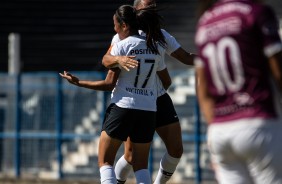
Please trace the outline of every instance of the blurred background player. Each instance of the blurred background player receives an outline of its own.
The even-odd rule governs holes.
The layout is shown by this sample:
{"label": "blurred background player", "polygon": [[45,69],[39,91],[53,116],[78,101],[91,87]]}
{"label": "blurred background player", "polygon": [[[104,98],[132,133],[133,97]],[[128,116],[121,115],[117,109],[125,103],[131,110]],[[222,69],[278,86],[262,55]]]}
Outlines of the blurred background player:
{"label": "blurred background player", "polygon": [[220,0],[216,1],[201,1],[201,16],[198,22],[195,40],[198,50],[199,57],[195,59],[196,73],[198,78],[197,92],[201,109],[208,124],[208,144],[217,179],[220,184],[267,184],[282,183],[282,148],[281,144],[282,136],[282,122],[277,117],[273,102],[273,92],[270,81],[270,76],[274,79],[281,95],[282,89],[282,46],[278,31],[278,22],[272,9],[268,6],[253,0]]}
{"label": "blurred background player", "polygon": [[[156,131],[165,144],[167,151],[162,158],[160,162],[160,167],[156,178],[154,182],[155,184],[162,183],[166,183],[170,179],[178,164],[183,152],[182,138],[181,133],[181,128],[177,114],[174,108],[173,103],[170,97],[167,93],[159,79],[157,79],[158,96],[157,103],[157,117]],[[187,65],[193,65],[194,54],[186,52],[175,39],[174,37],[169,34],[169,33],[162,29],[162,32],[165,38],[167,44],[166,49],[166,53],[171,56],[183,63]],[[117,178],[119,183],[124,184],[129,174],[132,169],[131,163],[131,159],[132,155],[131,150],[130,139],[125,144],[125,152],[123,156],[119,159],[115,166],[115,170]],[[103,64],[109,68],[118,64],[124,65],[127,70],[132,67],[137,66],[131,58],[123,58],[120,56],[113,56],[109,53],[111,49],[109,49],[107,54],[103,58]],[[144,8],[150,6],[156,6],[155,0],[134,0],[134,6],[137,9]],[[120,41],[119,35],[115,35],[113,39],[111,44],[112,46]]]}

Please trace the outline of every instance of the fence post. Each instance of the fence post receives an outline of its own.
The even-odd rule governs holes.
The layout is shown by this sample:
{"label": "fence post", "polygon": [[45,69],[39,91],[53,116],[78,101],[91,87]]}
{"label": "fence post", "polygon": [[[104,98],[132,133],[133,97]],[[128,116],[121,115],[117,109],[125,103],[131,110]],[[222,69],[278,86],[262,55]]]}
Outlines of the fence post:
{"label": "fence post", "polygon": [[21,120],[21,85],[20,64],[20,35],[16,33],[10,33],[8,37],[8,71],[9,75],[14,76],[15,76],[15,134],[14,155],[14,159],[15,175],[17,178],[20,176],[21,152],[21,142],[20,138]]}
{"label": "fence post", "polygon": [[63,161],[62,154],[61,146],[62,144],[62,104],[62,95],[63,97],[62,90],[62,80],[59,74],[57,74],[57,78],[56,93],[56,113],[55,111],[56,117],[56,135],[57,133],[56,139],[57,153],[58,171],[58,176],[60,180],[63,176],[62,167],[62,159]]}
{"label": "fence post", "polygon": [[200,160],[201,154],[200,156],[201,140],[201,129],[200,112],[199,105],[196,97],[195,104],[195,119],[196,117],[195,126],[195,158],[196,156],[195,160],[196,174],[196,178],[195,182],[196,184],[200,184],[202,180],[201,171]]}
{"label": "fence post", "polygon": [[14,76],[16,77],[15,84],[16,82],[15,90],[16,94],[15,99],[15,118],[15,145],[14,149],[15,163],[15,175],[17,178],[20,177],[21,171],[20,173],[21,163],[21,142],[20,138],[21,120],[21,76],[22,75],[18,74]]}
{"label": "fence post", "polygon": [[153,167],[154,163],[154,157],[153,159],[154,155],[154,150],[153,143],[152,141],[151,146],[149,157],[149,168],[148,168],[151,175],[151,179],[153,177],[154,165]]}
{"label": "fence post", "polygon": [[16,74],[20,73],[20,35],[16,33],[10,33],[8,37],[8,73],[11,74]]}

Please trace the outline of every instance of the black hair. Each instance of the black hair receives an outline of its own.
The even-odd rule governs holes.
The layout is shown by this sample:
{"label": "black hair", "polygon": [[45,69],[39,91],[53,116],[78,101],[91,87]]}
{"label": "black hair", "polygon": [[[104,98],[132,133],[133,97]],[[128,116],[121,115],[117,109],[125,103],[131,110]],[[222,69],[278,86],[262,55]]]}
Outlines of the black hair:
{"label": "black hair", "polygon": [[124,23],[129,25],[131,30],[133,30],[138,31],[139,27],[138,28],[138,23],[136,19],[136,9],[129,5],[121,5],[116,11],[115,15],[117,19],[117,20],[120,24]]}
{"label": "black hair", "polygon": [[117,9],[115,14],[117,19],[119,23],[124,23],[128,24],[131,30],[134,31],[143,30],[146,34],[146,39],[147,47],[152,50],[152,52],[159,54],[157,44],[159,44],[163,47],[166,47],[166,42],[161,30],[162,21],[162,17],[158,14],[158,11],[155,6],[150,6],[142,9],[136,10],[133,6],[129,5],[122,5]]}

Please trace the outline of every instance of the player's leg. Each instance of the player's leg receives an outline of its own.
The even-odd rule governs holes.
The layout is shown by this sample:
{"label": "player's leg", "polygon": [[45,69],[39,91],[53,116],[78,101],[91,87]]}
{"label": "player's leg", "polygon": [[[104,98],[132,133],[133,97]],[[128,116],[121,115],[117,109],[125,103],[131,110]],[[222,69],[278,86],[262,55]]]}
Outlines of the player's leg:
{"label": "player's leg", "polygon": [[102,131],[100,138],[99,144],[98,159],[98,163],[100,170],[101,183],[116,183],[116,178],[113,167],[114,161],[117,151],[119,148],[122,142],[122,141],[115,139],[114,139],[107,135],[108,134],[104,131]]}
{"label": "player's leg", "polygon": [[151,184],[152,182],[149,170],[148,169],[148,164],[149,154],[150,150],[151,142],[147,142],[149,143],[133,143],[133,148],[132,157],[133,155],[132,164],[133,168],[136,179],[136,183],[138,184],[140,183],[147,184]]}
{"label": "player's leg", "polygon": [[213,164],[216,177],[218,184],[254,184],[254,183],[251,177],[246,163],[242,160],[237,159],[233,159],[231,160],[227,160],[220,162],[214,162]]}
{"label": "player's leg", "polygon": [[125,182],[128,177],[128,176],[132,170],[132,164],[131,166],[132,156],[132,145],[129,137],[125,143],[124,141],[124,155],[121,157],[120,157],[115,166],[115,173],[117,178],[117,182],[118,184],[122,184],[125,183]]}
{"label": "player's leg", "polygon": [[116,154],[122,142],[126,140],[129,135],[130,127],[127,123],[127,121],[124,121],[129,113],[129,109],[124,109],[119,107],[112,103],[106,110],[105,118],[103,123],[102,130],[99,142],[98,163],[100,168],[101,182],[111,182],[116,183],[116,177],[113,168],[113,166]]}
{"label": "player's leg", "polygon": [[[242,127],[239,121],[232,121],[230,122],[213,124],[209,125],[208,130],[207,139],[208,137],[208,146],[211,157],[211,161],[214,169],[216,178],[219,184],[254,184],[253,180],[249,171],[247,158],[250,153],[252,144],[249,138],[249,134],[250,130],[248,126]],[[252,124],[252,122],[248,122],[247,124]]]}
{"label": "player's leg", "polygon": [[161,184],[165,183],[170,179],[176,168],[179,162],[183,152],[182,138],[181,133],[180,123],[178,122],[176,123],[171,124],[161,127],[157,128],[156,131],[163,141],[166,147],[167,151],[162,158],[160,162],[160,167],[156,178],[154,182],[154,184]]}
{"label": "player's leg", "polygon": [[176,122],[171,124],[157,128],[156,131],[160,137],[163,141],[166,147],[168,154],[172,157],[176,158],[180,158],[182,155],[183,151],[182,134],[180,124],[179,122]]}
{"label": "player's leg", "polygon": [[136,179],[137,184],[141,183],[146,184],[151,184],[152,182],[149,170],[148,169],[148,161],[150,150],[151,142],[152,142],[155,130],[156,112],[151,111],[137,110],[133,110],[131,116],[133,126],[133,128],[130,134],[130,138],[132,142],[132,165]]}
{"label": "player's leg", "polygon": [[167,93],[157,98],[157,120],[156,131],[165,144],[167,151],[162,158],[160,162],[160,167],[156,178],[153,184],[163,184],[167,182],[171,177],[175,170],[183,153],[183,149],[181,129],[178,117],[173,105],[172,101],[169,95]]}
{"label": "player's leg", "polygon": [[269,119],[264,121],[260,127],[256,128],[257,127],[252,127],[252,132],[250,129],[249,137],[247,137],[250,145],[248,146],[249,150],[249,157],[248,162],[251,169],[252,175],[254,178],[256,184],[271,184],[282,183],[282,148],[281,144],[282,136],[281,132],[282,128],[282,124],[279,120]]}

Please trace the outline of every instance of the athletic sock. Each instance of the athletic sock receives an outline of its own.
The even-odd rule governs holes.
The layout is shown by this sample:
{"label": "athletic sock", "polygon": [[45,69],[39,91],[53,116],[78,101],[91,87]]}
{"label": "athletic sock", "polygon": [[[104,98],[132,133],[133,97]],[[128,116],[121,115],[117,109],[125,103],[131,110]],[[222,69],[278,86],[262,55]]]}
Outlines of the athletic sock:
{"label": "athletic sock", "polygon": [[140,169],[142,170],[135,171],[136,183],[137,184],[151,184],[152,182],[149,171],[148,169]]}
{"label": "athletic sock", "polygon": [[154,182],[154,184],[164,184],[170,179],[176,168],[176,167],[180,160],[180,158],[176,158],[172,157],[167,153],[165,153],[165,154],[161,160],[160,163],[160,167],[156,178]]}
{"label": "athletic sock", "polygon": [[122,181],[122,180],[117,179],[117,184],[125,184],[126,180]]}
{"label": "athletic sock", "polygon": [[132,168],[131,164],[128,163],[124,157],[123,155],[117,162],[115,166],[115,174],[119,184],[125,183],[126,179],[127,179],[129,174],[132,169]]}
{"label": "athletic sock", "polygon": [[109,165],[105,165],[101,167],[100,170],[100,178],[101,184],[115,184],[117,183],[113,167]]}

